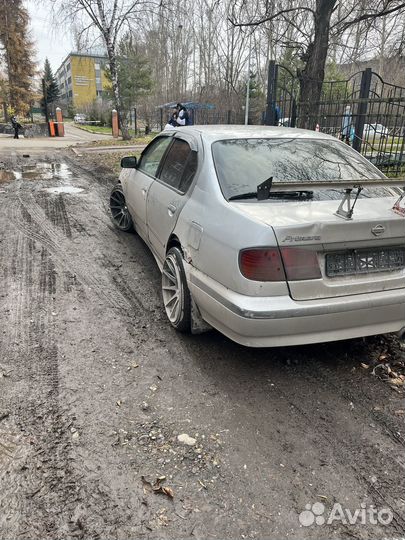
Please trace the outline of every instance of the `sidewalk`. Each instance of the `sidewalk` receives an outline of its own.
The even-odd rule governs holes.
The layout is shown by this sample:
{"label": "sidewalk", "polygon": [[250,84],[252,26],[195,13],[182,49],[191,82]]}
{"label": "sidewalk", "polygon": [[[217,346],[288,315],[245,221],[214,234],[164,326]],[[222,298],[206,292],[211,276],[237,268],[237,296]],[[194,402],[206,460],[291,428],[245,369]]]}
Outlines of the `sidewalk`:
{"label": "sidewalk", "polygon": [[69,124],[65,124],[65,137],[48,137],[24,138],[14,139],[12,135],[0,135],[0,152],[8,151],[13,152],[25,152],[29,151],[33,152],[53,149],[57,150],[80,144],[93,142],[93,141],[113,139],[111,135],[93,134],[77,128]]}

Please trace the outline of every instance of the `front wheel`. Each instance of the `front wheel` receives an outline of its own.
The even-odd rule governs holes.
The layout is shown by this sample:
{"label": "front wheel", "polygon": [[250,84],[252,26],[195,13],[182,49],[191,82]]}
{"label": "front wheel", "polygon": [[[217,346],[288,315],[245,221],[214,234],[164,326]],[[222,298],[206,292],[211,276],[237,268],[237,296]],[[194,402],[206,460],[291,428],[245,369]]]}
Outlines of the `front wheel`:
{"label": "front wheel", "polygon": [[122,231],[128,232],[133,230],[133,222],[127,206],[124,193],[121,184],[116,184],[112,190],[110,196],[110,208],[112,216],[113,221],[116,227]]}
{"label": "front wheel", "polygon": [[162,293],[166,314],[173,327],[182,332],[189,332],[191,328],[191,301],[183,264],[183,259],[181,251],[176,247],[169,250],[165,259],[162,272]]}

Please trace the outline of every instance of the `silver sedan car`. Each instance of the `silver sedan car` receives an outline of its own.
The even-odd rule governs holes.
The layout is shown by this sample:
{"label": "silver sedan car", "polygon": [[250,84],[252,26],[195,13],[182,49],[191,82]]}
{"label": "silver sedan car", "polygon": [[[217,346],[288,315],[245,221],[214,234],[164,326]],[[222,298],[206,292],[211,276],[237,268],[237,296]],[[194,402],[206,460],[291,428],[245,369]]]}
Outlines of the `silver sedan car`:
{"label": "silver sedan car", "polygon": [[133,157],[123,158],[119,182],[111,192],[110,205],[114,223],[123,231],[135,230],[151,250],[162,273],[162,295],[167,318],[177,330],[197,333],[213,327],[240,344],[253,347],[281,346],[323,342],[391,332],[405,333],[405,234],[404,181],[388,179],[360,154],[333,137],[320,133],[283,127],[235,126],[193,126],[162,132],[146,148],[138,161]]}

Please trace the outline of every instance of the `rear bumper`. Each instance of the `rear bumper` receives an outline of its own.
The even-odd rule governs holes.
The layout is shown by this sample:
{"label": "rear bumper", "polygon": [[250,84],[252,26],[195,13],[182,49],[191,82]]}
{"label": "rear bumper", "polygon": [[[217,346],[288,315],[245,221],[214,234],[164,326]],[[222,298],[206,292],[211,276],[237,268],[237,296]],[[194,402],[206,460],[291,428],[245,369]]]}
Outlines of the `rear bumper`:
{"label": "rear bumper", "polygon": [[251,347],[269,347],[295,345],[332,341],[400,331],[405,325],[405,289],[355,295],[336,298],[302,301],[295,301],[288,296],[264,297],[252,297],[233,292],[189,265],[188,272],[189,288],[203,318],[215,328],[236,342]]}

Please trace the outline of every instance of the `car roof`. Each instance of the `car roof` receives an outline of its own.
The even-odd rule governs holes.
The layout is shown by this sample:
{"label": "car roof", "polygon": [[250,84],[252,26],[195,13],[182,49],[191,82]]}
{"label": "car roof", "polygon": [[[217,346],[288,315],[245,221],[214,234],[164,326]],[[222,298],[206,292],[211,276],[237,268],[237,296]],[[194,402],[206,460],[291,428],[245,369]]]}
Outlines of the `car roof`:
{"label": "car roof", "polygon": [[197,132],[208,142],[212,142],[217,140],[251,138],[291,138],[324,139],[336,140],[336,138],[324,133],[308,130],[295,128],[276,126],[256,126],[234,125],[195,125],[177,128],[176,131],[181,132]]}

